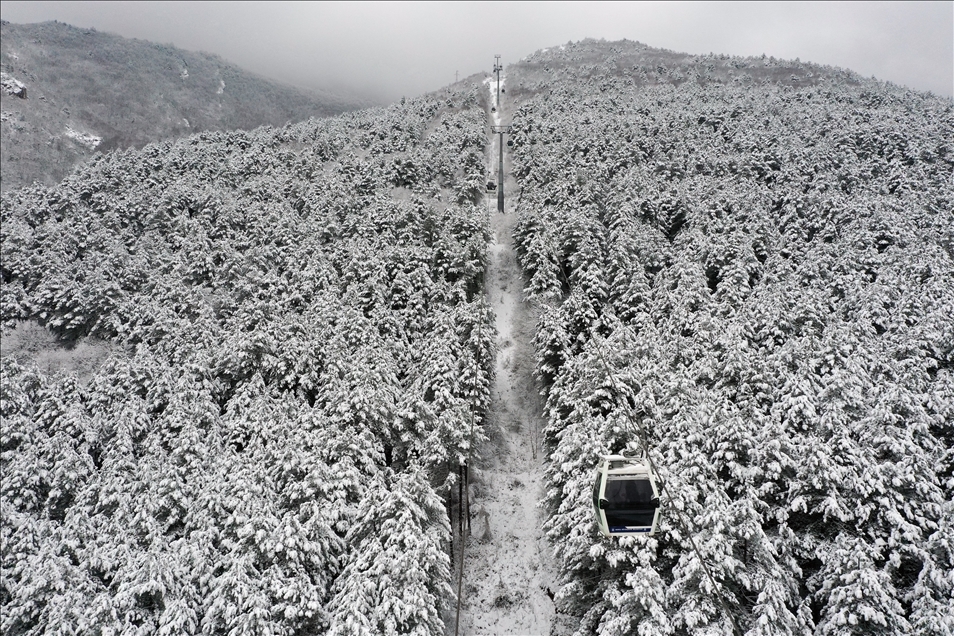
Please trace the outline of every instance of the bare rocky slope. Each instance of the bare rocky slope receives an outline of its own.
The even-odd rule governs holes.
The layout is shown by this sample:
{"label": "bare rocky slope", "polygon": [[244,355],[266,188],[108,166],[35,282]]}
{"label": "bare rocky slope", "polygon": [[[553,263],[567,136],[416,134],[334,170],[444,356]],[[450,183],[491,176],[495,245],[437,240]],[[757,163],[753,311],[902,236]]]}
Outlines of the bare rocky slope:
{"label": "bare rocky slope", "polygon": [[63,23],[15,24],[3,21],[0,67],[3,73],[2,108],[2,190],[7,190],[37,181],[49,185],[60,181],[78,164],[98,152],[142,146],[149,142],[180,137],[207,130],[251,129],[265,124],[276,125],[338,114],[365,106],[360,100],[324,93],[311,93],[253,75],[216,56],[72,26]]}

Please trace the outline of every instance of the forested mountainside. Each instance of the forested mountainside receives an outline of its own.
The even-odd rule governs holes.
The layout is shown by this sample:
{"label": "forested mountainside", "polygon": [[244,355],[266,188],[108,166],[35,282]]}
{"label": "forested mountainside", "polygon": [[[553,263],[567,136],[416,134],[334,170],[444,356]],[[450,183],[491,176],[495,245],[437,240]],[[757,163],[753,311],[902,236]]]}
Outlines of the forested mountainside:
{"label": "forested mountainside", "polygon": [[[954,634],[954,453],[954,105],[950,101],[828,68],[794,62],[674,54],[634,44],[587,41],[538,53],[507,69],[506,95],[514,101],[512,165],[521,190],[516,241],[527,278],[527,293],[541,308],[536,336],[539,374],[547,386],[548,528],[563,569],[558,605],[581,618],[578,634]],[[591,487],[600,453],[638,450],[641,426],[663,485],[661,531],[652,538],[603,539],[592,520]]]}
{"label": "forested mountainside", "polygon": [[[950,634],[954,629],[954,181],[954,103],[800,61],[681,55],[632,43],[584,42],[540,52],[506,69],[504,115],[514,118],[509,164],[518,187],[516,245],[538,315],[537,366],[546,394],[547,528],[563,572],[555,602],[588,634]],[[6,356],[0,369],[0,632],[7,634],[442,634],[441,607],[451,599],[447,500],[457,466],[481,435],[492,379],[494,326],[482,289],[489,231],[483,203],[487,108],[482,91],[455,88],[394,106],[247,132],[209,132],[97,156],[59,184],[5,191],[0,206],[0,315],[4,329],[37,322],[71,344],[93,336],[111,342],[111,358],[85,382]],[[661,528],[655,537],[603,539],[592,518],[591,486],[600,453],[639,450],[637,427],[644,429],[663,488]]]}
{"label": "forested mountainside", "polygon": [[246,132],[211,132],[96,157],[56,187],[32,187],[5,193],[2,204],[2,318],[7,328],[17,321],[39,321],[68,342],[92,335],[111,341],[117,351],[86,384],[6,357],[2,363],[0,458],[0,535],[2,558],[0,630],[5,634],[441,634],[441,608],[450,601],[447,496],[459,463],[479,437],[490,388],[495,331],[482,292],[489,221],[483,206],[485,108],[473,87],[332,118]]}
{"label": "forested mountainside", "polygon": [[4,191],[38,181],[49,186],[61,180],[78,164],[100,151],[142,146],[150,142],[186,136],[205,130],[251,129],[266,124],[275,126],[350,111],[367,105],[356,100],[327,93],[308,93],[246,72],[216,56],[75,27],[63,23],[15,24],[4,21],[0,27],[0,68],[3,72],[2,111],[0,186]]}

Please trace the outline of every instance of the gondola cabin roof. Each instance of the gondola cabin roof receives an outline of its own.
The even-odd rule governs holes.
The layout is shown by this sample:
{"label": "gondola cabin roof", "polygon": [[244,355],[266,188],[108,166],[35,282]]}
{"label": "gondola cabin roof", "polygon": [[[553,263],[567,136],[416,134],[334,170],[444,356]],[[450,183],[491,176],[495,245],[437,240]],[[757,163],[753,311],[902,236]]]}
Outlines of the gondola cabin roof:
{"label": "gondola cabin roof", "polygon": [[650,475],[651,471],[648,465],[641,460],[620,455],[608,455],[603,458],[608,470],[610,474],[631,475]]}

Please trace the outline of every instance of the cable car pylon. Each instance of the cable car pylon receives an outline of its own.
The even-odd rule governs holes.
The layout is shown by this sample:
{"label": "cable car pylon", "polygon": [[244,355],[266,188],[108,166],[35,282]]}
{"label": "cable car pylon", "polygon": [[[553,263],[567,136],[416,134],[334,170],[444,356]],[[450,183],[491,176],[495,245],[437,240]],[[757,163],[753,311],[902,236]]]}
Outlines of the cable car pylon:
{"label": "cable car pylon", "polygon": [[[455,625],[454,634],[459,635],[460,618],[462,601],[462,582],[464,574],[466,541],[470,534],[469,472],[469,466],[474,453],[474,441],[476,413],[475,398],[472,398],[470,406],[470,434],[467,455],[462,465],[462,479],[461,483],[466,501],[466,523],[467,537],[464,536],[464,524],[459,522],[460,546],[460,555],[459,572],[457,584],[457,595]],[[475,396],[477,392],[477,381],[479,374],[480,346],[483,341],[483,330],[482,325],[478,323],[477,328],[477,350],[474,355],[474,362],[473,375],[475,386]],[[464,501],[459,501],[459,515],[463,511]],[[450,532],[453,533],[453,526]]]}
{"label": "cable car pylon", "polygon": [[495,104],[498,110],[500,106],[500,73],[503,69],[503,67],[500,63],[500,55],[496,53],[495,58],[495,62],[493,71],[496,75],[496,86],[497,90],[496,99],[496,104]]}
{"label": "cable car pylon", "polygon": [[505,210],[504,207],[504,160],[503,155],[504,139],[504,135],[510,133],[512,125],[495,125],[491,127],[493,133],[498,135],[499,147],[498,179],[497,188],[497,209],[499,213],[503,214]]}

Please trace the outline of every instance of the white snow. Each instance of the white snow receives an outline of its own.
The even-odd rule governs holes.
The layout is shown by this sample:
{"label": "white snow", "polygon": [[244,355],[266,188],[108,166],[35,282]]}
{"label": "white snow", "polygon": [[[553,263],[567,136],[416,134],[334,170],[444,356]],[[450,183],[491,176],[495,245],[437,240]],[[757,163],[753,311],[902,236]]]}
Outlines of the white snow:
{"label": "white snow", "polygon": [[65,135],[71,139],[91,149],[95,149],[102,141],[101,137],[89,133],[85,133],[75,130],[68,125],[65,129]]}
{"label": "white snow", "polygon": [[180,74],[181,79],[186,79],[189,77],[189,73],[187,68],[183,68]]}
{"label": "white snow", "polygon": [[23,98],[26,94],[26,85],[7,73],[3,72],[0,72],[0,86],[5,93]]}
{"label": "white snow", "polygon": [[220,80],[219,86],[216,92],[218,94],[222,94],[224,93],[225,85],[226,87],[224,80]]}
{"label": "white snow", "polygon": [[[550,594],[557,589],[557,577],[550,557],[551,549],[543,531],[544,511],[537,507],[544,494],[543,458],[540,442],[543,406],[533,376],[532,335],[535,321],[529,304],[522,297],[523,281],[510,238],[517,216],[512,208],[505,214],[496,213],[496,194],[486,198],[493,211],[491,217],[494,239],[490,246],[490,264],[486,280],[488,298],[496,314],[496,327],[498,332],[496,374],[490,418],[489,440],[480,450],[481,456],[471,474],[472,533],[466,547],[460,634],[474,635],[499,634],[549,635],[557,617]],[[499,137],[493,134],[489,156],[496,172],[497,149],[493,147]],[[496,78],[488,82],[492,95],[496,98]],[[494,124],[500,124],[500,108],[494,114]],[[512,180],[500,186],[514,188]],[[453,633],[453,621],[448,622],[449,633]]]}
{"label": "white snow", "polygon": [[[490,94],[490,103],[496,110],[491,113],[493,121],[493,125],[501,126],[501,106],[497,102],[497,78],[493,75],[484,80],[484,83],[487,84]],[[506,78],[502,73],[500,76],[500,89],[503,90]]]}

